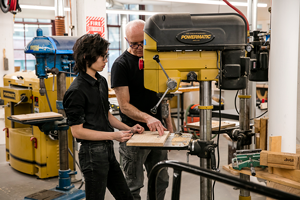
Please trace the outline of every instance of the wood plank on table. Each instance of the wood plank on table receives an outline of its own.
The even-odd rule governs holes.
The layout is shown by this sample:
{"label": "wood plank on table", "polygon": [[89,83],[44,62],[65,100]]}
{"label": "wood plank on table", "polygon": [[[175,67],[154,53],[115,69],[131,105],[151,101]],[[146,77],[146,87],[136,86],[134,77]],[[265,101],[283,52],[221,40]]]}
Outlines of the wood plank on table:
{"label": "wood plank on table", "polygon": [[15,115],[11,115],[11,118],[21,121],[29,120],[42,119],[53,118],[62,117],[63,115],[58,113],[52,112],[44,112],[40,113],[33,113],[27,114]]}
{"label": "wood plank on table", "polygon": [[[288,186],[293,188],[300,189],[300,183],[278,175],[268,173],[267,169],[263,170],[260,168],[257,167],[255,168],[256,172],[256,176],[254,177],[260,178],[265,180],[270,181],[284,185]],[[243,174],[250,175],[251,177],[251,173],[250,169],[245,168],[245,169],[240,170],[236,170],[232,168],[231,163],[229,166],[229,169],[235,172],[241,173]]]}
{"label": "wood plank on table", "polygon": [[[188,128],[199,129],[200,123],[198,122],[194,122],[192,123],[187,123],[186,127]],[[232,127],[236,126],[236,124],[234,123],[225,122],[221,122],[221,129]],[[212,131],[218,131],[219,127],[219,121],[212,121]]]}
{"label": "wood plank on table", "polygon": [[158,131],[153,132],[149,131],[144,131],[143,133],[139,134],[134,134],[127,142],[127,146],[163,146],[168,137],[170,133],[169,131],[165,131],[163,136],[159,136]]}

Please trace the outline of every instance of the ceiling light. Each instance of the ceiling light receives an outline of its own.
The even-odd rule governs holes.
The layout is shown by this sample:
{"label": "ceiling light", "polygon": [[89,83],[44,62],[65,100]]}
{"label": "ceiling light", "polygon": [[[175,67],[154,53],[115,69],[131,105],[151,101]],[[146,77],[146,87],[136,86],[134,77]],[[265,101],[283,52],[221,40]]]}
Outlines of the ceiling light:
{"label": "ceiling light", "polygon": [[115,10],[106,9],[106,13],[113,14],[123,14],[138,15],[154,15],[160,13],[162,12],[153,12],[149,11],[135,10],[137,11],[133,10],[117,10],[113,9]]}
{"label": "ceiling light", "polygon": [[[28,5],[20,5],[21,9],[28,9],[43,10],[51,10],[55,11],[55,7],[46,6],[42,6]],[[66,8],[65,6],[64,11],[70,11],[70,8]]]}
{"label": "ceiling light", "polygon": [[[221,1],[202,0],[188,0],[190,1],[182,0],[158,0],[161,1],[170,2],[187,3],[191,3],[204,4],[221,5],[228,5],[225,2]],[[248,3],[246,2],[232,2],[232,1],[229,3],[235,6],[243,6],[247,7],[248,5]],[[267,4],[263,3],[259,3],[258,2],[257,7],[267,7]]]}

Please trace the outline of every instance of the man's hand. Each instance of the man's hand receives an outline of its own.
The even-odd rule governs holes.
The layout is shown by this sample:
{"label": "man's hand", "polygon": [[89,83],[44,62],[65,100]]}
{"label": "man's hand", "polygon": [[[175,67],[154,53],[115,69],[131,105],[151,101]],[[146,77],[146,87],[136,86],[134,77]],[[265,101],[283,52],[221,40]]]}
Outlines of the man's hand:
{"label": "man's hand", "polygon": [[141,134],[143,131],[144,133],[144,127],[140,126],[142,125],[137,124],[134,126],[130,128],[132,129],[130,129],[132,133],[136,133]]}
{"label": "man's hand", "polygon": [[120,142],[125,142],[129,140],[133,134],[132,135],[131,131],[117,131],[119,132],[114,132],[114,140],[116,140]]}
{"label": "man's hand", "polygon": [[160,121],[157,119],[151,116],[149,116],[146,120],[148,128],[149,126],[150,131],[156,131],[156,129],[161,137],[167,129],[162,125],[161,121]]}

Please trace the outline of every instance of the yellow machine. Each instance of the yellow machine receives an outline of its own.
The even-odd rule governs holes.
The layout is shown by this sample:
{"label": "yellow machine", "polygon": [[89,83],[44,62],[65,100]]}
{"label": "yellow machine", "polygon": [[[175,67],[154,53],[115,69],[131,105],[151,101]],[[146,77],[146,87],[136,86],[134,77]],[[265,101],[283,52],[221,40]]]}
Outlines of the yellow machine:
{"label": "yellow machine", "polygon": [[159,93],[163,93],[167,90],[169,81],[173,80],[174,87],[170,88],[168,92],[173,92],[178,89],[180,81],[211,81],[220,79],[222,83],[220,87],[224,89],[234,90],[246,88],[246,82],[245,69],[241,58],[245,56],[245,47],[247,43],[247,32],[245,20],[239,14],[198,14],[192,15],[188,13],[177,13],[175,14],[158,14],[153,16],[147,21],[144,31],[144,84],[146,88]]}
{"label": "yellow machine", "polygon": [[[40,131],[39,127],[26,124],[17,123],[7,119],[9,116],[13,115],[34,113],[51,112],[47,100],[46,95],[41,96],[39,92],[40,86],[40,81],[37,77],[34,72],[17,72],[4,76],[4,86],[0,88],[1,97],[4,101],[5,106],[6,155],[6,159],[14,169],[24,173],[37,176],[40,178],[45,178],[58,176],[59,168],[59,145],[56,131],[45,133]],[[48,96],[53,112],[57,112],[56,103],[57,96],[56,85],[56,81],[53,81],[53,77],[51,74],[45,81]],[[68,134],[68,140],[69,148],[73,153],[73,138],[69,129]],[[69,87],[73,78],[68,77],[66,81],[67,88]],[[69,165],[72,170],[73,168],[73,160],[71,156],[69,158]]]}
{"label": "yellow machine", "polygon": [[[200,100],[199,104],[200,116],[200,139],[192,141],[189,145],[190,154],[200,156],[200,167],[210,169],[216,170],[216,161],[214,153],[215,145],[211,139],[212,129],[212,111],[213,107],[212,102],[211,86],[213,80],[218,80],[218,89],[237,90],[246,89],[249,58],[245,58],[245,48],[247,44],[247,27],[245,19],[237,14],[198,14],[192,15],[188,13],[176,13],[174,14],[160,14],[154,15],[147,20],[144,30],[144,85],[147,89],[163,94],[159,101],[150,111],[155,114],[161,101],[162,103],[162,113],[168,113],[166,103],[166,95],[177,90],[181,81],[189,82],[194,81],[200,82]],[[201,176],[200,181],[200,186],[201,190],[200,195],[201,200],[212,200],[212,181]]]}

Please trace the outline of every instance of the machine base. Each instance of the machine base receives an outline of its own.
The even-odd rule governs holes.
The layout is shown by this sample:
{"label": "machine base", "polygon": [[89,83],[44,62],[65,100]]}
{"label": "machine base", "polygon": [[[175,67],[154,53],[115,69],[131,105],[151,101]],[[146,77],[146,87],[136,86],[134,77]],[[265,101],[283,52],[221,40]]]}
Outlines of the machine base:
{"label": "machine base", "polygon": [[74,188],[71,189],[66,191],[60,190],[58,190],[54,188],[55,189],[47,190],[43,190],[39,192],[29,195],[24,198],[24,200],[42,200],[46,199],[57,200],[79,200],[85,198],[85,192],[82,190],[81,190]]}

